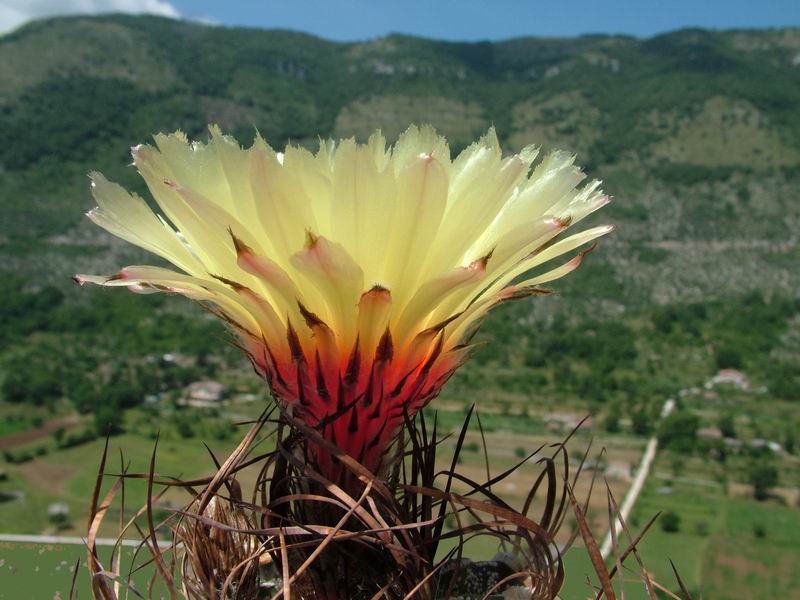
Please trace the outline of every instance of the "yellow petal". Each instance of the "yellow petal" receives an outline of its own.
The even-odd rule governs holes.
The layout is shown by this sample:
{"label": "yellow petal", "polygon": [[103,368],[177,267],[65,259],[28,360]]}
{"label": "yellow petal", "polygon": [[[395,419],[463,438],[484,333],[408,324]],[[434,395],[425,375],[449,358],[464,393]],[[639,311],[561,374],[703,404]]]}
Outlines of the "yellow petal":
{"label": "yellow petal", "polygon": [[121,186],[108,182],[100,173],[92,173],[92,194],[98,206],[87,214],[92,221],[117,236],[158,255],[175,264],[187,272],[202,272],[204,269],[197,259],[180,239],[174,230],[156,216],[143,200],[139,196],[128,194]]}
{"label": "yellow petal", "polygon": [[270,150],[256,147],[251,152],[250,179],[259,218],[259,224],[263,231],[263,237],[271,241],[274,254],[270,257],[281,266],[286,266],[291,255],[302,248],[307,230],[317,231],[317,223],[304,187],[300,183],[298,179],[291,177],[283,167],[277,155]]}
{"label": "yellow petal", "polygon": [[376,286],[361,296],[358,305],[358,335],[362,349],[362,353],[368,361],[375,354],[379,341],[387,330],[389,323],[390,312],[392,305],[392,296],[388,289]]}
{"label": "yellow petal", "polygon": [[292,256],[291,263],[310,283],[320,293],[324,307],[314,307],[315,312],[324,312],[324,320],[334,325],[336,331],[340,333],[340,346],[351,347],[355,339],[357,315],[357,305],[364,286],[364,276],[362,270],[349,255],[342,245],[309,233],[306,248]]}
{"label": "yellow petal", "polygon": [[435,240],[447,205],[449,184],[446,170],[441,161],[432,154],[419,154],[407,160],[405,166],[397,174],[397,186],[396,207],[391,226],[384,234],[390,239],[383,271],[379,281],[392,291],[394,305],[402,307],[413,294],[421,275],[421,268],[432,246],[431,241]]}
{"label": "yellow petal", "polygon": [[477,261],[466,267],[459,268],[437,277],[421,285],[403,310],[393,327],[398,345],[402,346],[410,337],[415,328],[426,323],[432,312],[455,291],[462,287],[482,280],[486,272],[486,261],[488,257]]}

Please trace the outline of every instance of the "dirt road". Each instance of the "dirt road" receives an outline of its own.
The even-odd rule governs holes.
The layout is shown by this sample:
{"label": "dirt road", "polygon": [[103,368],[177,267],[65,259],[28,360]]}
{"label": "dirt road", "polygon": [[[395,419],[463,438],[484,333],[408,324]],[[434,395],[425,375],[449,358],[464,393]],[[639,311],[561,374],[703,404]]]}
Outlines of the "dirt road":
{"label": "dirt road", "polygon": [[51,420],[36,428],[0,437],[0,451],[31,443],[48,436],[60,428],[68,430],[76,426],[79,422],[78,416],[72,415],[67,417]]}

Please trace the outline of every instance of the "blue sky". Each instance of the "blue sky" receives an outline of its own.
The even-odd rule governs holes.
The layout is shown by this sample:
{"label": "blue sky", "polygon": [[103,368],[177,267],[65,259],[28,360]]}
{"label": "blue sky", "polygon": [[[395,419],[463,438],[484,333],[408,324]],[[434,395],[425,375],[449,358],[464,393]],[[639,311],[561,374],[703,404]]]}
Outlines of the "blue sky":
{"label": "blue sky", "polygon": [[624,33],[643,36],[689,26],[716,28],[766,27],[800,25],[800,0],[578,0],[574,1],[512,0],[357,0],[232,1],[221,3],[217,0],[173,0],[173,4],[182,14],[212,18],[222,23],[263,27],[278,27],[303,30],[331,39],[346,40],[370,38],[392,32],[410,33],[429,37],[461,40],[500,39],[526,35],[559,36],[598,32],[607,33]]}
{"label": "blue sky", "polygon": [[621,33],[643,36],[690,26],[718,29],[800,26],[800,0],[419,0],[137,0],[0,0],[0,32],[8,31],[31,19],[60,14],[117,12],[146,13],[203,20],[224,25],[241,25],[264,28],[286,28],[305,31],[336,40],[359,40],[397,32],[454,40],[503,39],[525,35],[548,36],[570,36],[588,33]]}

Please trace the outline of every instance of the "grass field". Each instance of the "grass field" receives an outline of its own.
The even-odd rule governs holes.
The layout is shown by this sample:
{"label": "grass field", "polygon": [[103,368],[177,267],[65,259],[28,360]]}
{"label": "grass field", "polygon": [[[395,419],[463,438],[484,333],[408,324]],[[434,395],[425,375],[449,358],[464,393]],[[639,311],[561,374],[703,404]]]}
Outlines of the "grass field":
{"label": "grass field", "polygon": [[762,505],[743,499],[729,499],[724,505],[724,522],[710,541],[702,563],[703,583],[706,597],[716,600],[759,600],[763,598],[776,598],[796,600],[800,597],[800,523],[800,514],[796,508],[777,505],[773,503]]}
{"label": "grass field", "polygon": [[[67,598],[77,559],[81,561],[76,582],[77,598],[86,598],[89,592],[89,578],[85,563],[85,551],[79,546],[0,543],[0,600],[18,600],[22,598],[42,598],[48,600],[55,597]],[[596,579],[590,560],[582,547],[578,546],[569,551],[564,558],[567,577],[561,594],[562,600],[582,600],[590,596],[590,584],[596,587]],[[625,597],[629,599],[646,598],[640,580],[634,578],[633,574],[627,574],[624,585]],[[495,544],[485,541],[469,546],[469,554],[477,558],[489,558],[498,550]],[[152,571],[146,568],[132,578],[138,590],[146,589]],[[755,598],[760,596],[730,596],[706,594],[705,598],[725,600],[729,598]],[[123,552],[124,564],[131,565],[133,550],[127,547]],[[137,559],[137,564],[141,564],[145,557],[141,553]],[[675,580],[671,577],[662,581],[669,584]],[[768,597],[793,598],[790,595]]]}
{"label": "grass field", "polygon": [[[47,505],[56,502],[64,503],[69,507],[70,523],[59,532],[70,536],[83,533],[90,495],[95,483],[104,440],[99,439],[71,448],[55,450],[24,463],[3,465],[7,478],[0,482],[0,492],[7,501],[0,503],[0,533],[55,533],[47,517]],[[495,475],[519,462],[524,455],[543,445],[548,455],[547,445],[560,441],[562,434],[546,432],[540,422],[502,414],[482,414],[481,419],[486,435],[491,473]],[[212,472],[213,464],[199,438],[183,439],[165,423],[157,452],[156,472],[163,475],[192,478]],[[120,473],[123,460],[130,473],[146,472],[155,441],[147,435],[123,434],[111,438],[106,473]],[[477,481],[486,479],[484,457],[475,418],[467,438],[459,468],[467,476]],[[497,487],[512,505],[521,505],[539,469],[534,458]],[[608,438],[607,444],[615,462],[627,468],[639,461],[642,443],[638,439]],[[144,481],[129,481],[126,485],[126,504],[130,509],[140,506],[144,499]],[[456,431],[463,418],[463,411],[440,411],[439,432]],[[590,433],[577,435],[570,446],[573,463],[590,443]],[[208,441],[215,454],[223,459],[236,443],[238,433],[228,441]],[[442,469],[449,467],[454,442],[446,441],[439,455]],[[626,479],[611,478],[614,494],[622,498],[628,483]],[[178,491],[168,493],[165,500],[183,504],[187,498]],[[244,490],[252,486],[254,474],[242,473]],[[598,495],[599,524],[604,522],[604,508]],[[587,491],[588,479],[578,485],[577,493],[581,495]],[[246,413],[248,409],[236,407]]]}
{"label": "grass field", "polygon": [[[669,560],[673,561],[679,573],[694,597],[715,600],[800,599],[800,573],[796,567],[800,562],[800,546],[796,543],[800,532],[800,511],[777,500],[759,502],[749,497],[731,497],[722,485],[714,486],[705,481],[691,482],[675,481],[668,485],[651,478],[638,503],[630,524],[635,531],[659,511],[674,511],[680,519],[679,531],[671,533],[665,532],[657,521],[640,544],[641,556],[653,577],[670,589],[677,589]],[[646,600],[647,596],[638,576],[639,568],[631,558],[625,564],[626,599],[631,600]]]}
{"label": "grass field", "polygon": [[[673,590],[676,586],[669,561],[673,561],[695,597],[714,600],[799,599],[800,575],[795,567],[800,559],[800,514],[796,509],[781,505],[778,500],[760,503],[746,497],[735,497],[727,487],[714,479],[713,467],[698,459],[688,460],[680,477],[670,476],[671,460],[668,452],[660,457],[629,522],[635,532],[657,511],[672,510],[680,517],[679,532],[667,533],[656,523],[639,547],[651,576]],[[22,494],[0,504],[0,532],[83,534],[89,494],[94,485],[103,441],[97,440],[77,447],[55,451],[20,465],[5,465],[7,479],[0,482],[0,492]],[[64,599],[76,559],[86,554],[80,546],[42,546],[27,544],[0,544],[0,598],[53,597],[58,591]],[[508,414],[495,413],[482,416],[492,475],[517,464],[520,454],[560,440],[560,434],[547,432],[539,421]],[[211,461],[198,438],[182,439],[166,426],[159,444],[156,466],[158,474],[193,477],[211,472]],[[621,502],[630,480],[623,473],[640,460],[643,442],[640,438],[602,433],[593,447],[606,446],[607,464],[615,466],[616,477],[609,472],[609,483],[617,500]],[[107,473],[119,473],[122,459],[130,472],[146,472],[155,439],[125,433],[111,439]],[[589,586],[598,584],[588,557],[579,542],[564,556],[567,574],[562,600],[581,599],[589,596]],[[495,489],[514,506],[520,506],[540,467],[530,460]],[[474,428],[467,436],[459,468],[463,474],[475,480],[485,479],[485,467],[480,435]],[[596,488],[590,506],[590,524],[599,542],[605,533],[608,519],[604,485]],[[636,562],[628,559],[620,586],[628,600],[647,599]],[[490,559],[500,548],[488,537],[469,544],[466,554],[476,560]],[[51,502],[66,502],[70,512],[69,525],[57,531],[46,515]],[[126,486],[127,514],[144,501],[143,481],[130,481]],[[440,431],[454,430],[463,415],[463,410],[440,411]],[[570,444],[572,468],[591,440],[588,432],[577,435]],[[445,441],[440,451],[441,468],[448,466],[454,441]],[[213,452],[223,459],[237,435],[231,441],[212,443]],[[164,498],[174,505],[183,504],[188,497],[175,490]],[[580,498],[588,492],[588,476],[575,489]],[[100,534],[114,536],[115,515]],[[245,472],[240,479],[245,490],[252,486],[252,476]],[[559,541],[564,541],[574,523],[568,518]],[[80,573],[79,589],[89,591],[86,573]],[[535,501],[531,513],[535,517],[538,506]]]}
{"label": "grass field", "polygon": [[[76,583],[78,598],[87,598],[90,592],[89,574],[86,570],[86,552],[78,545],[53,545],[0,543],[0,600],[19,600],[23,598],[40,598],[48,600],[59,597],[66,600],[69,592],[76,563],[80,559]],[[579,600],[588,596],[587,578],[591,578],[594,572],[588,557],[581,548],[575,548],[564,557],[567,577],[562,593],[563,600]],[[152,570],[145,568],[133,577],[134,586],[140,590],[146,589]],[[470,552],[477,556],[490,556],[497,551],[492,544],[484,544],[482,548],[472,545]],[[123,559],[128,566],[133,558],[133,549],[127,547],[123,552]],[[630,584],[626,589],[626,597],[631,597],[630,592],[634,586]],[[140,553],[136,564],[141,564],[144,556]]]}
{"label": "grass field", "polygon": [[[668,560],[673,560],[695,597],[716,600],[797,599],[800,586],[800,572],[796,569],[800,556],[797,540],[800,535],[800,515],[796,509],[746,499],[709,495],[687,486],[676,490],[670,495],[668,505],[682,516],[681,532],[665,534],[656,523],[641,545],[641,554],[652,576],[670,589],[677,588]],[[81,563],[77,587],[82,598],[88,593],[88,576],[85,570],[85,551],[79,546],[0,543],[0,599],[41,598],[66,597],[75,563],[80,557]],[[590,596],[589,586],[598,584],[591,563],[582,547],[578,544],[564,556],[567,577],[561,596],[565,600],[582,600]],[[635,562],[630,560],[625,563],[626,573],[618,590],[624,589],[627,600],[647,600]],[[644,495],[633,521],[666,504],[663,496],[650,487]],[[485,538],[469,545],[468,554],[476,559],[488,559],[499,550],[496,544]],[[145,571],[133,579],[140,590],[146,585],[149,571]],[[698,532],[699,523],[708,523],[711,530]],[[761,539],[754,533],[757,525],[764,529],[764,535]],[[126,548],[123,555],[128,562],[132,552]]]}
{"label": "grass field", "polygon": [[[90,580],[86,565],[86,551],[80,545],[17,543],[0,543],[0,600],[44,599],[68,599],[76,566],[78,570],[75,582],[76,597],[87,599],[91,596]],[[123,569],[130,569],[132,565],[143,565],[149,555],[145,549],[137,554],[135,548],[126,547],[122,551],[122,561]],[[131,580],[135,589],[146,593],[153,571],[150,567],[146,567],[133,573]],[[100,557],[110,555],[110,548],[103,548]],[[159,599],[160,595],[157,593],[152,596]],[[135,594],[131,594],[130,598],[136,598]],[[154,590],[158,590],[157,584]]]}
{"label": "grass field", "polygon": [[[87,444],[54,452],[20,465],[5,465],[7,480],[0,483],[0,492],[23,494],[20,501],[10,500],[0,504],[0,533],[44,533],[50,526],[47,517],[47,505],[56,502],[64,503],[69,507],[70,525],[62,530],[62,534],[82,534],[85,530],[85,517],[96,478],[104,441],[99,439]],[[197,440],[164,439],[160,442],[156,466],[157,473],[188,478],[199,476],[213,469],[213,465],[204,448]],[[111,438],[107,468],[107,473],[119,473],[122,459],[131,473],[147,471],[155,440],[127,434]],[[129,481],[126,487],[126,501],[130,507],[138,507],[145,501],[145,481]],[[232,444],[209,443],[215,453],[223,454],[232,448]]]}
{"label": "grass field", "polygon": [[[55,597],[68,598],[73,574],[77,561],[81,559],[81,569],[85,563],[85,551],[79,546],[0,543],[0,597],[4,600],[18,600],[22,598],[40,598],[49,600]],[[79,578],[86,582],[89,574],[78,572]]]}

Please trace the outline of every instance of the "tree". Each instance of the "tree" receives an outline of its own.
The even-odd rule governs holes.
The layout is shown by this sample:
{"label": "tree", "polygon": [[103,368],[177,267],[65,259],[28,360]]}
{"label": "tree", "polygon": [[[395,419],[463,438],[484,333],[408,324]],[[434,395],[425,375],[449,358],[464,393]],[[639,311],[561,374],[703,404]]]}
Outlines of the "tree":
{"label": "tree", "polygon": [[95,430],[98,435],[102,437],[108,434],[112,435],[123,432],[123,414],[121,409],[116,405],[112,403],[107,403],[99,402],[94,409],[94,418]]}
{"label": "tree", "polygon": [[61,447],[66,431],[64,427],[58,427],[52,434],[55,441],[57,447]]}
{"label": "tree", "polygon": [[634,411],[631,416],[633,432],[638,435],[648,435],[652,430],[651,416],[645,408],[641,408]]}
{"label": "tree", "polygon": [[768,387],[773,396],[781,399],[790,400],[800,400],[800,375],[798,375],[799,370],[797,366],[782,362],[777,362],[769,368],[769,376]]}
{"label": "tree", "polygon": [[670,465],[673,477],[677,478],[684,473],[686,467],[686,463],[685,458],[678,454],[673,454],[670,458]]}
{"label": "tree", "polygon": [[2,385],[2,395],[6,401],[17,403],[28,403],[40,406],[48,405],[61,396],[61,381],[58,369],[52,368],[56,358],[50,356],[46,353],[25,352],[10,359],[5,366],[6,375]]}
{"label": "tree", "polygon": [[191,416],[183,412],[176,412],[173,418],[173,422],[176,430],[180,437],[186,439],[194,437],[195,433]]}
{"label": "tree", "polygon": [[690,452],[694,449],[696,441],[696,433],[700,423],[699,417],[691,412],[678,410],[662,420],[658,430],[658,438],[660,443],[664,446],[672,450],[679,452]]}
{"label": "tree", "polygon": [[680,531],[681,522],[681,518],[675,511],[669,510],[663,514],[663,515],[660,519],[660,524],[663,531],[667,533],[676,533]]}
{"label": "tree", "polygon": [[718,426],[723,436],[727,438],[735,438],[737,437],[734,418],[731,413],[725,413],[719,417]]}
{"label": "tree", "polygon": [[796,435],[793,428],[791,427],[787,427],[784,438],[784,448],[788,454],[794,454],[796,449],[797,442]]}
{"label": "tree", "polygon": [[761,539],[766,538],[766,529],[763,523],[753,523],[753,533],[756,538]]}
{"label": "tree", "polygon": [[607,414],[603,422],[603,426],[606,431],[610,433],[618,433],[620,430],[620,412],[617,406],[613,406]]}
{"label": "tree", "polygon": [[715,348],[715,360],[716,364],[719,369],[738,369],[742,367],[742,360],[740,352],[736,349],[730,346],[719,346]]}
{"label": "tree", "polygon": [[653,312],[652,319],[653,324],[657,331],[663,334],[669,334],[672,330],[674,325],[677,321],[678,318],[673,307],[664,307]]}
{"label": "tree", "polygon": [[769,496],[769,491],[778,484],[779,478],[779,473],[777,467],[773,464],[765,460],[761,460],[752,464],[749,470],[749,479],[753,488],[755,500],[766,500]]}

